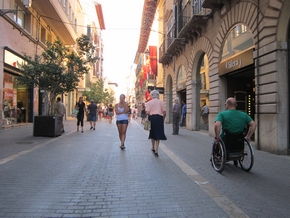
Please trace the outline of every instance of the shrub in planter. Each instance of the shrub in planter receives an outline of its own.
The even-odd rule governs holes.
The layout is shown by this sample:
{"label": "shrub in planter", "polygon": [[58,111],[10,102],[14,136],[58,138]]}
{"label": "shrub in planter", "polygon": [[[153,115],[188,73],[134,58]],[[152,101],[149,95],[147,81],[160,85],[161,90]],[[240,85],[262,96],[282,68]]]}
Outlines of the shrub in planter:
{"label": "shrub in planter", "polygon": [[[45,112],[45,116],[55,117],[54,104],[57,96],[64,93],[74,91],[83,75],[89,72],[89,64],[94,62],[99,58],[94,56],[95,49],[89,37],[83,35],[77,39],[77,52],[75,52],[66,47],[59,39],[52,43],[47,42],[47,47],[41,55],[35,55],[33,58],[29,56],[25,55],[26,61],[22,66],[23,73],[18,79],[18,83],[30,87],[37,87],[44,92],[46,102],[47,108]],[[57,124],[57,118],[50,120],[55,122],[56,124],[48,125],[39,121],[51,122],[43,118],[39,119],[38,118],[34,120],[34,125],[39,125],[34,127],[34,135],[42,135],[46,136],[44,130],[37,132],[41,129],[46,128],[48,132],[58,132],[55,134],[48,134],[48,136],[54,136],[59,135]],[[52,128],[57,128],[54,130],[50,129]]]}

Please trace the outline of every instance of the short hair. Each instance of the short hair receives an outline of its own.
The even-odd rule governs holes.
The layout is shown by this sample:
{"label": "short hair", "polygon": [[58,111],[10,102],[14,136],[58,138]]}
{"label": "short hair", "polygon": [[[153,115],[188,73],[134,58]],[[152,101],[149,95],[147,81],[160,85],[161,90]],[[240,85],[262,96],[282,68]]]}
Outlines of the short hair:
{"label": "short hair", "polygon": [[94,100],[91,100],[91,103],[94,103]]}
{"label": "short hair", "polygon": [[175,97],[174,101],[177,101],[179,104],[179,98],[177,97]]}
{"label": "short hair", "polygon": [[59,97],[57,97],[57,101],[61,101],[61,98]]}
{"label": "short hair", "polygon": [[150,93],[150,97],[153,99],[154,98],[159,98],[159,92],[156,90],[152,90]]}

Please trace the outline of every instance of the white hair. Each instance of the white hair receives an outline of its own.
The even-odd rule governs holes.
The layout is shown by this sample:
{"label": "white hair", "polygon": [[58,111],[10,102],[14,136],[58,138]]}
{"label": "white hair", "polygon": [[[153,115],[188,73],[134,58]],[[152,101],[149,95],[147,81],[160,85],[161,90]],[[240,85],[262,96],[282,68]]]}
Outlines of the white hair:
{"label": "white hair", "polygon": [[175,97],[174,102],[175,100],[178,104],[179,102],[179,98],[177,97]]}
{"label": "white hair", "polygon": [[156,90],[152,90],[150,93],[150,97],[153,99],[154,98],[159,98],[159,92]]}

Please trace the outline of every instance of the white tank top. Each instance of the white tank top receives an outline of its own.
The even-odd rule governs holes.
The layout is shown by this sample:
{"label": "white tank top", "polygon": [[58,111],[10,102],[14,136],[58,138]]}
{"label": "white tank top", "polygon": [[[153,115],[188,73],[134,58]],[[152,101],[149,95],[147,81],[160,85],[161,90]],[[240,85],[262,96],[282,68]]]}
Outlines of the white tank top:
{"label": "white tank top", "polygon": [[[124,120],[128,120],[128,114],[118,114],[116,118],[118,120],[116,121]],[[124,112],[124,108],[120,108],[119,105],[117,109],[118,111],[119,112]]]}

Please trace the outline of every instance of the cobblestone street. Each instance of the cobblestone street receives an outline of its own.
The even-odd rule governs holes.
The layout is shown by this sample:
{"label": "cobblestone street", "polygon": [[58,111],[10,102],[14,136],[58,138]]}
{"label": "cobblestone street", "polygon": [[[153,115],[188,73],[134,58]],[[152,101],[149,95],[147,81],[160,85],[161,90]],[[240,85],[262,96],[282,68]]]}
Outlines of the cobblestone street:
{"label": "cobblestone street", "polygon": [[56,138],[32,137],[32,126],[28,126],[0,131],[0,217],[124,217],[128,218],[151,217],[290,217],[289,183],[290,175],[289,167],[290,163],[290,156],[279,156],[260,151],[255,151],[255,163],[251,173],[246,173],[229,162],[222,174],[215,172],[209,161],[212,139],[206,132],[193,132],[182,128],[178,136],[171,135],[172,129],[171,125],[165,125],[168,140],[161,143],[159,157],[155,157],[151,151],[151,143],[148,139],[148,132],[143,130],[139,120],[133,120],[129,125],[127,133],[126,148],[123,152],[119,147],[119,142],[116,125],[103,121],[98,122],[95,131],[89,129],[89,125],[86,121],[84,133],[76,132],[75,120],[67,120],[65,124],[65,134]]}

